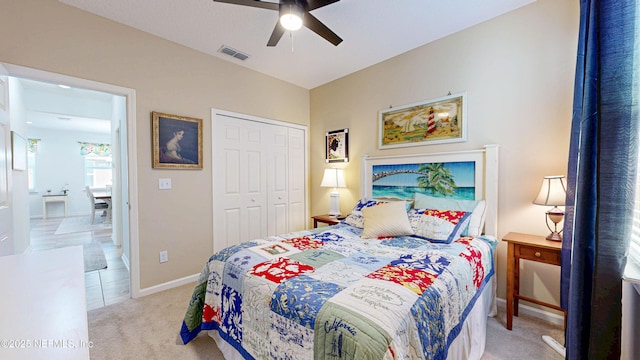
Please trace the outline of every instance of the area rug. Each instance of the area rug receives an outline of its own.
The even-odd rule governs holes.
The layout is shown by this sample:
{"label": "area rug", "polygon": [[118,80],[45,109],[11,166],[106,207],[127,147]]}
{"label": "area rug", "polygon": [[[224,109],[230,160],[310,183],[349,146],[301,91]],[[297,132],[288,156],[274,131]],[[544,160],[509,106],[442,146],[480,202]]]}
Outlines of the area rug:
{"label": "area rug", "polygon": [[100,243],[98,242],[90,242],[92,243],[83,244],[84,266],[85,272],[88,272],[107,268],[107,262],[105,254]]}
{"label": "area rug", "polygon": [[53,235],[59,235],[73,233],[90,231],[109,230],[111,229],[111,223],[104,223],[105,218],[103,217],[96,216],[94,223],[95,224],[91,224],[91,216],[82,216],[78,217],[73,217],[65,218],[58,227]]}

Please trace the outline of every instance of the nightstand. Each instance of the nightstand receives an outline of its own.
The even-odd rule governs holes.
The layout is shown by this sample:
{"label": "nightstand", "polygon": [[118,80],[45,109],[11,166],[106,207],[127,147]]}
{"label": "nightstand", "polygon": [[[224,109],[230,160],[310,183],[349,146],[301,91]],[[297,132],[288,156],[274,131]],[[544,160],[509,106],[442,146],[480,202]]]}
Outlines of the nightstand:
{"label": "nightstand", "polygon": [[562,242],[550,241],[543,236],[534,235],[510,232],[501,239],[508,243],[507,262],[507,297],[506,301],[507,321],[506,328],[511,331],[513,316],[518,316],[519,299],[558,310],[564,312],[566,322],[566,312],[560,307],[556,305],[547,303],[528,297],[519,294],[519,288],[520,268],[519,263],[521,259],[561,266],[561,254]]}
{"label": "nightstand", "polygon": [[342,215],[335,217],[337,216],[332,216],[325,214],[324,215],[320,215],[312,216],[314,223],[314,228],[318,228],[318,223],[324,223],[328,225],[333,225],[337,224],[342,220],[346,218],[346,216]]}

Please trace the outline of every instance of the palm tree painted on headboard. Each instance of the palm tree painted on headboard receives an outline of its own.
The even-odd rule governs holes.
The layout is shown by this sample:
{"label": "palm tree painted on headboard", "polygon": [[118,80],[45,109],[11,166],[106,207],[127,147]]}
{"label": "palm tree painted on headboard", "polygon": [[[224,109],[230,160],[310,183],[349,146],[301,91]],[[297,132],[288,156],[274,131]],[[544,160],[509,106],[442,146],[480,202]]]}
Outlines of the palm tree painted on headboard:
{"label": "palm tree painted on headboard", "polygon": [[428,164],[420,164],[419,167],[418,172],[425,173],[425,175],[418,177],[418,186],[424,188],[429,191],[432,195],[439,194],[443,196],[453,195],[457,187],[454,178],[449,169],[444,167],[444,163],[430,163]]}

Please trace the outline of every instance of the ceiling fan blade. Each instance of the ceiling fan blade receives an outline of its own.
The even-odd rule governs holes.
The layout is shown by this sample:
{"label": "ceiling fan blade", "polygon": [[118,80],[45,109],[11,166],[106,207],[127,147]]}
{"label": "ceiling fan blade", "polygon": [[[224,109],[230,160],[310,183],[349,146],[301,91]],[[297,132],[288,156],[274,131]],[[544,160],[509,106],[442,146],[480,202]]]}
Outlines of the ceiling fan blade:
{"label": "ceiling fan blade", "polygon": [[267,44],[267,46],[272,47],[276,46],[279,41],[284,33],[285,32],[285,28],[281,25],[279,21],[278,20],[275,27]]}
{"label": "ceiling fan blade", "polygon": [[307,0],[307,5],[306,10],[309,11],[331,4],[340,1],[338,0]]}
{"label": "ceiling fan blade", "polygon": [[342,42],[343,40],[336,34],[311,14],[307,12],[304,16],[304,25],[311,30],[336,46]]}
{"label": "ceiling fan blade", "polygon": [[232,4],[248,6],[252,7],[268,9],[273,10],[279,10],[279,4],[275,3],[265,2],[253,0],[213,0],[214,2],[218,2]]}

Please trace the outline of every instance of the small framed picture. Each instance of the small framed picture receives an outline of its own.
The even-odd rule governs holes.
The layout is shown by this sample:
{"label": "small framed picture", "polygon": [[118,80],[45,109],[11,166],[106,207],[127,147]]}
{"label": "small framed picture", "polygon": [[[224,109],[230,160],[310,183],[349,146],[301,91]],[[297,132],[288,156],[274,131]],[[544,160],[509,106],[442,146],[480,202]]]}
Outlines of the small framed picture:
{"label": "small framed picture", "polygon": [[467,140],[467,133],[466,94],[462,93],[388,109],[379,112],[379,148],[383,149],[457,142],[463,142]]}
{"label": "small framed picture", "polygon": [[349,134],[348,129],[342,129],[340,130],[330,131],[326,133],[326,162],[329,163],[344,162],[348,162],[348,136]]}
{"label": "small framed picture", "polygon": [[202,169],[203,165],[202,150],[202,119],[174,115],[156,112],[152,112],[153,154],[153,168],[176,169]]}

